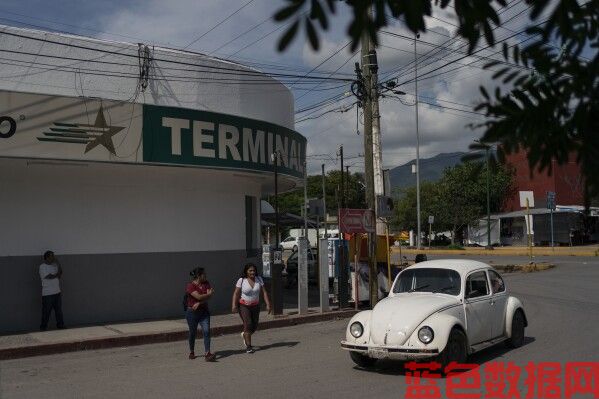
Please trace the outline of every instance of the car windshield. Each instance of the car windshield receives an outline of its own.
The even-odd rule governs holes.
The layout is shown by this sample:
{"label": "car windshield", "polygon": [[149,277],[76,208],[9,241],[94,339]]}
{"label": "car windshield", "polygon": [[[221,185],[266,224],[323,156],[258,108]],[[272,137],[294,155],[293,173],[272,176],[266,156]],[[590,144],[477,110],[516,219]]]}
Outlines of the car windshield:
{"label": "car windshield", "polygon": [[408,268],[399,275],[399,280],[394,284],[393,293],[418,292],[424,292],[443,293],[453,295],[459,295],[461,283],[460,276],[456,271],[448,269],[432,268],[418,268],[412,269]]}

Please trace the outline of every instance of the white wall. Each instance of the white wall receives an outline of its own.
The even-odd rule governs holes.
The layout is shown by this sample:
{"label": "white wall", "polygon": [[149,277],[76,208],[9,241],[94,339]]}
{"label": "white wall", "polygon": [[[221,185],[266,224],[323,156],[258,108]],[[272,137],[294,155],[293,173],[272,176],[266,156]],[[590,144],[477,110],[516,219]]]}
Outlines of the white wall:
{"label": "white wall", "polygon": [[120,165],[85,163],[75,164],[17,159],[0,159],[0,256],[39,255],[48,248],[62,254],[83,254],[233,250],[245,250],[245,195],[260,197],[262,177],[221,171],[192,168]]}

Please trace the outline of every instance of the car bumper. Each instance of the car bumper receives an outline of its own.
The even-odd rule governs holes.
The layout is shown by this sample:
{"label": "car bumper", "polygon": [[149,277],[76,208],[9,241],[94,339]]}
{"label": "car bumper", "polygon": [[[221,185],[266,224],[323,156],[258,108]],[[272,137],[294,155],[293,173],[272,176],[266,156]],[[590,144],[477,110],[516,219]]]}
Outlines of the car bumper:
{"label": "car bumper", "polygon": [[341,341],[341,349],[357,352],[372,358],[381,359],[408,360],[431,358],[437,356],[439,353],[438,349],[424,349],[411,347],[393,346],[370,345],[366,344],[357,344],[346,341]]}

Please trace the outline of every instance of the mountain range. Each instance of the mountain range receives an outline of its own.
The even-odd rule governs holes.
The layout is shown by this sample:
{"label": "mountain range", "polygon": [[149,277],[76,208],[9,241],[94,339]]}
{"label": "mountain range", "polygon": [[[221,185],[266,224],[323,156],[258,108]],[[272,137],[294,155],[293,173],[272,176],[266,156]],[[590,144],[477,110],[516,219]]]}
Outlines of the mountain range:
{"label": "mountain range", "polygon": [[[430,158],[424,159],[420,159],[420,181],[436,181],[440,179],[445,168],[454,166],[462,163],[461,158],[467,153],[463,152],[456,152],[452,153],[442,153]],[[392,193],[398,189],[405,189],[416,185],[416,175],[412,171],[412,165],[417,164],[415,159],[396,167],[390,170],[390,180]]]}

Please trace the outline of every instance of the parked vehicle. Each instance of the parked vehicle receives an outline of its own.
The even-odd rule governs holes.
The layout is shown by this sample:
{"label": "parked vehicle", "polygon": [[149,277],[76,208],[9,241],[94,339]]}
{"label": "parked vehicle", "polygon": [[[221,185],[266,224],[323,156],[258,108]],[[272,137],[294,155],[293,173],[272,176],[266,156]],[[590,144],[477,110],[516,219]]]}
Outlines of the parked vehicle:
{"label": "parked vehicle", "polygon": [[283,250],[288,250],[297,251],[299,245],[298,241],[300,237],[296,237],[290,236],[283,240],[280,244]]}
{"label": "parked vehicle", "polygon": [[524,333],[528,323],[521,300],[509,294],[501,277],[492,267],[482,262],[455,259],[427,261],[415,264],[402,271],[395,279],[389,296],[377,303],[374,309],[360,312],[351,319],[346,330],[346,339],[341,342],[341,347],[350,352],[351,359],[360,367],[373,366],[377,360],[386,358],[402,360],[429,358],[445,366],[452,361],[465,364],[468,355],[504,341],[511,347],[518,347],[524,344]]}
{"label": "parked vehicle", "polygon": [[[294,250],[287,260],[285,269],[286,273],[286,282],[285,284],[287,288],[297,285],[298,277],[298,252]],[[308,250],[308,282],[316,282],[318,278],[317,273],[317,263],[316,254],[312,250]]]}

